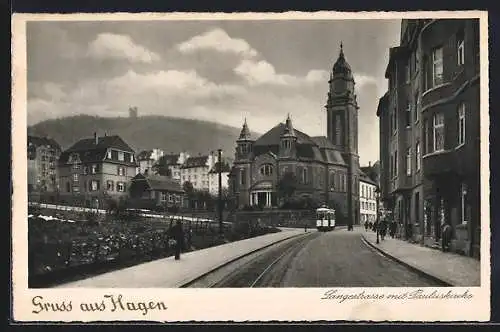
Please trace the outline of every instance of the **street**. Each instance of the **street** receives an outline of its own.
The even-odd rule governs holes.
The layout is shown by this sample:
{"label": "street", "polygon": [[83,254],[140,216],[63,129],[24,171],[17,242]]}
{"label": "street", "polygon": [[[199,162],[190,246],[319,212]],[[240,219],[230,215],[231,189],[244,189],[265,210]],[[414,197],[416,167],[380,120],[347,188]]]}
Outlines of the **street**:
{"label": "street", "polygon": [[434,281],[427,279],[377,252],[364,243],[361,237],[360,231],[349,232],[345,229],[338,229],[332,232],[322,233],[315,231],[271,247],[224,268],[224,276],[219,278],[217,282],[212,283],[209,287],[405,287],[441,286]]}

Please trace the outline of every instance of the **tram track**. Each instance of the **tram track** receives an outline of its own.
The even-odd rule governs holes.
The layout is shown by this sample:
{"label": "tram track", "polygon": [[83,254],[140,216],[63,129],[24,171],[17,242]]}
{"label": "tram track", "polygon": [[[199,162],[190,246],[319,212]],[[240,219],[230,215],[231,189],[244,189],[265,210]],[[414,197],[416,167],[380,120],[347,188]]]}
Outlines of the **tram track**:
{"label": "tram track", "polygon": [[255,257],[250,257],[244,262],[240,262],[239,266],[235,266],[234,270],[218,280],[212,283],[207,287],[214,288],[245,288],[268,287],[279,287],[289,263],[296,253],[302,249],[307,243],[321,234],[317,232],[311,232],[266,250]]}

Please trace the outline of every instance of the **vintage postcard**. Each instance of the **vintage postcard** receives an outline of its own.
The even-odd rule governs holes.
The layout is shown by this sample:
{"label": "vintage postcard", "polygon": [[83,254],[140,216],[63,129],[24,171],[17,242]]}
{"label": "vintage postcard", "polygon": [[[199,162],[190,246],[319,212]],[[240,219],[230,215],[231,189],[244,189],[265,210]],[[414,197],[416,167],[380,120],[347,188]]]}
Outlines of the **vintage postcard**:
{"label": "vintage postcard", "polygon": [[73,322],[112,321],[236,321],[487,321],[490,317],[489,137],[487,12],[460,12],[265,13],[15,14],[12,22],[13,40],[12,163],[13,167],[12,282],[14,320]]}

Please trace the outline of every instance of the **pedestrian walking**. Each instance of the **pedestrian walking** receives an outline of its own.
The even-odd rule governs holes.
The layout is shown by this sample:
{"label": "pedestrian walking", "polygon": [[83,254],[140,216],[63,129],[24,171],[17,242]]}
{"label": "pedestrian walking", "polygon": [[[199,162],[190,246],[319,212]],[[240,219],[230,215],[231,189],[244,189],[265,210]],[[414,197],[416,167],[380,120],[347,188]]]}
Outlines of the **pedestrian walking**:
{"label": "pedestrian walking", "polygon": [[178,220],[175,226],[172,227],[171,236],[175,241],[175,260],[179,260],[180,258],[181,251],[184,245],[184,233],[182,227],[181,221],[179,220]]}
{"label": "pedestrian walking", "polygon": [[390,234],[391,238],[394,238],[396,233],[397,225],[397,224],[393,219],[390,223]]}
{"label": "pedestrian walking", "polygon": [[379,233],[380,231],[381,240],[384,240],[386,234],[387,228],[387,224],[385,220],[381,220],[379,228],[380,226]]}
{"label": "pedestrian walking", "polygon": [[450,244],[452,235],[452,227],[447,223],[446,222],[443,226],[442,231],[442,251],[444,252],[449,251]]}
{"label": "pedestrian walking", "polygon": [[307,222],[304,226],[305,233],[306,232],[307,232],[308,227],[307,226]]}
{"label": "pedestrian walking", "polygon": [[368,221],[365,221],[364,225],[365,229],[365,231],[368,231]]}

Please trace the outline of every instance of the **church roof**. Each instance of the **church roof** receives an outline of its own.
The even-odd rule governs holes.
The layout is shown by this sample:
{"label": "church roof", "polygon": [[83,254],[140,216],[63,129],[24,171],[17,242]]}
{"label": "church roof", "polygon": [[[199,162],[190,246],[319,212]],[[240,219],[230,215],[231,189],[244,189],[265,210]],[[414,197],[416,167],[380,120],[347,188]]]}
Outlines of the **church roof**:
{"label": "church roof", "polygon": [[332,69],[333,74],[343,74],[349,76],[347,77],[352,77],[352,71],[350,66],[347,62],[344,55],[342,43],[341,42],[339,56]]}
{"label": "church roof", "polygon": [[248,127],[246,119],[245,120],[243,125],[238,139],[241,140],[251,140],[251,134]]}
{"label": "church roof", "polygon": [[[302,160],[309,160],[346,165],[346,164],[341,154],[327,138],[323,136],[311,137],[301,131],[294,128],[294,133],[297,138],[296,145],[297,153],[297,157]],[[279,150],[281,135],[285,132],[286,126],[284,123],[280,123],[267,132],[261,136],[255,141],[253,150],[256,156],[269,152],[271,152],[277,155]]]}

